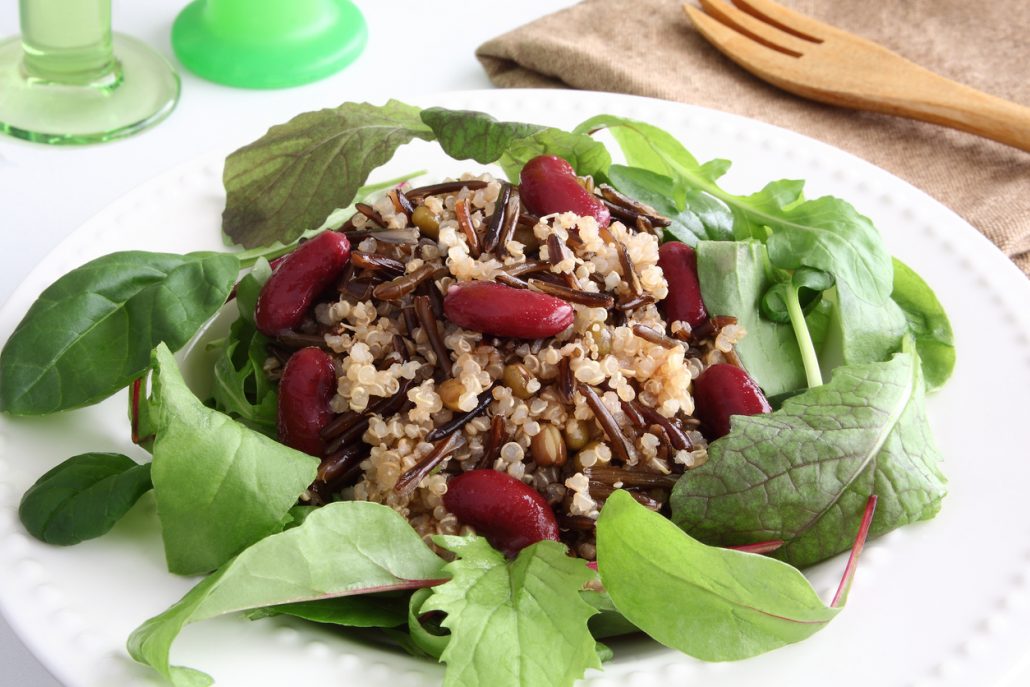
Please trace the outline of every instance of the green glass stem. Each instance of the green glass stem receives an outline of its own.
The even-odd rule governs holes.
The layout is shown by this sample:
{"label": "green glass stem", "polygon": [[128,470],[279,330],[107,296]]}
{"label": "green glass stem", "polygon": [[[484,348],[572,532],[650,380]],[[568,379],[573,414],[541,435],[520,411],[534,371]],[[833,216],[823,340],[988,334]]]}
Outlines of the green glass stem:
{"label": "green glass stem", "polygon": [[20,20],[24,53],[23,66],[27,77],[44,82],[84,85],[117,78],[113,73],[119,70],[114,58],[111,25],[111,0],[88,0],[70,3],[51,0],[20,0]]}
{"label": "green glass stem", "polygon": [[139,42],[127,37],[111,34],[111,0],[19,0],[22,37],[0,41],[0,132],[36,142],[65,144],[107,141],[133,134],[160,121],[172,111],[179,95],[179,78],[166,60]]}

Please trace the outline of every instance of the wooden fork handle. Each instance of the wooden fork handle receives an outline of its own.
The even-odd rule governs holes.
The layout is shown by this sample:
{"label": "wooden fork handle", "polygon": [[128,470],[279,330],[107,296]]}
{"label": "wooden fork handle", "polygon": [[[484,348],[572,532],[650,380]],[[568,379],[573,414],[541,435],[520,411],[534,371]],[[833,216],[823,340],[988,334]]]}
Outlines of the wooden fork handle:
{"label": "wooden fork handle", "polygon": [[938,124],[975,134],[1030,152],[1030,108],[988,94],[951,80],[929,71],[920,69],[920,78],[909,80],[904,94],[894,98],[881,99],[871,107],[866,103],[867,108]]}

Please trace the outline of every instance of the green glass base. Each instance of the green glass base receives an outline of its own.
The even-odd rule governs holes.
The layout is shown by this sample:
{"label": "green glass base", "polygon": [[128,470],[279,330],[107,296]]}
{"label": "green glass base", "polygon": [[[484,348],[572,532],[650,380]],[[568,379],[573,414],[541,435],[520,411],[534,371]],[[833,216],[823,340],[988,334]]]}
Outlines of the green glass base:
{"label": "green glass base", "polygon": [[114,34],[113,46],[121,70],[93,84],[75,86],[29,79],[22,68],[23,48],[18,37],[0,42],[0,132],[31,141],[52,144],[83,144],[107,141],[132,135],[164,119],[173,109],[178,99],[180,86],[178,76],[166,60],[142,43],[130,37]]}
{"label": "green glass base", "polygon": [[233,0],[195,0],[179,14],[172,28],[172,43],[177,56],[185,67],[207,80],[233,86],[249,88],[282,88],[312,82],[339,71],[358,57],[367,42],[367,27],[363,15],[349,0],[254,0],[244,3]]}

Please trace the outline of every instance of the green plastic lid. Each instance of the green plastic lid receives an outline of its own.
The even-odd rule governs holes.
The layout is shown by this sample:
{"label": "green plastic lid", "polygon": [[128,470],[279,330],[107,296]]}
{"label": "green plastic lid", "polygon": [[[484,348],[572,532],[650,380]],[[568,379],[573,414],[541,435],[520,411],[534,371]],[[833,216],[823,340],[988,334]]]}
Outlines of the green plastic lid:
{"label": "green plastic lid", "polygon": [[179,14],[172,28],[172,43],[177,56],[185,67],[204,78],[218,83],[247,88],[282,88],[315,81],[338,71],[353,61],[361,52],[367,40],[367,27],[363,15],[350,0],[195,0]]}

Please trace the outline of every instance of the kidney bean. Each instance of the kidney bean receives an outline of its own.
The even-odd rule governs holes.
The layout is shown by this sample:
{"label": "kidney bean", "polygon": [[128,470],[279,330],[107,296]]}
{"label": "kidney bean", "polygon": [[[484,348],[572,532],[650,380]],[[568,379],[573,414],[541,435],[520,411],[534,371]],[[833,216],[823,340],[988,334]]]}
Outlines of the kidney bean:
{"label": "kidney bean", "polygon": [[701,422],[701,431],[710,442],[729,433],[731,415],[753,415],[771,412],[771,408],[762,391],[754,380],[743,369],[731,364],[720,363],[710,366],[693,382],[693,394],[695,402],[695,415]]}
{"label": "kidney bean", "polygon": [[350,253],[350,243],[343,233],[327,231],[304,243],[284,258],[263,286],[258,298],[255,313],[255,323],[259,331],[269,336],[274,336],[285,330],[293,329],[301,322],[316,297],[334,282],[346,266]]}
{"label": "kidney bean", "polygon": [[461,327],[497,336],[528,339],[535,339],[553,336],[570,326],[575,318],[572,306],[563,300],[553,296],[523,289],[518,289],[492,282],[473,281],[451,286],[444,300],[444,310],[446,318]]}
{"label": "kidney bean", "polygon": [[671,322],[677,320],[685,322],[694,330],[708,320],[708,314],[701,295],[697,265],[697,258],[694,249],[686,244],[678,242],[666,242],[660,246],[658,265],[662,270],[668,285],[668,295],[660,304],[667,321]]}
{"label": "kidney bean", "polygon": [[286,362],[279,385],[278,402],[278,437],[281,442],[300,451],[316,456],[322,456],[324,447],[320,432],[331,421],[334,416],[329,404],[337,390],[337,376],[331,357],[324,351],[314,346],[297,350]]}
{"label": "kidney bean", "polygon": [[610,213],[601,200],[581,186],[571,165],[563,159],[556,156],[544,155],[533,158],[526,163],[520,174],[520,193],[523,203],[530,212],[539,216],[570,211],[579,216],[593,216],[601,227],[608,227],[611,219]]}
{"label": "kidney bean", "polygon": [[490,469],[476,469],[459,475],[449,481],[443,499],[445,507],[463,523],[472,527],[495,547],[509,556],[514,556],[523,548],[540,540],[559,540],[558,524],[554,513],[539,493],[519,480],[505,473]]}

